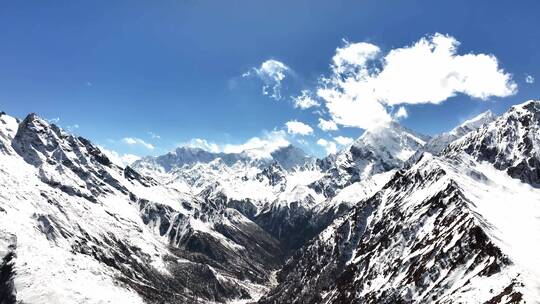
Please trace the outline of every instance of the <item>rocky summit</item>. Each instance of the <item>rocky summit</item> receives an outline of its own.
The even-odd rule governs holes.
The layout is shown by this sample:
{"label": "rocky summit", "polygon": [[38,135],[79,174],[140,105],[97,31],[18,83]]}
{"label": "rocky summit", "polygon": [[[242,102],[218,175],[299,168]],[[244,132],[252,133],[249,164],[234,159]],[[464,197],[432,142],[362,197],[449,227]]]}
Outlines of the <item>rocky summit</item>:
{"label": "rocky summit", "polygon": [[25,303],[381,303],[534,303],[540,299],[540,138],[540,101],[529,101],[513,107],[498,117],[488,111],[434,138],[422,135],[393,122],[368,129],[355,141],[323,159],[315,159],[294,145],[283,145],[267,151],[215,152],[184,146],[162,156],[142,158],[128,167],[116,163],[89,140],[72,134],[32,113],[21,121],[4,113],[0,114],[0,304]]}

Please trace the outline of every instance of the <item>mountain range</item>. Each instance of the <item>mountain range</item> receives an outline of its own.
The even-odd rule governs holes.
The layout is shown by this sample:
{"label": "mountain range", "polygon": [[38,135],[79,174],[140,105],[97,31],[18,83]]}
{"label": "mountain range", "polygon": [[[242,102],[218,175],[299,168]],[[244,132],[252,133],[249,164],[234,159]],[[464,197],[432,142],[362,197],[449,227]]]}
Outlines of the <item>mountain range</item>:
{"label": "mountain range", "polygon": [[424,136],[393,122],[367,130],[356,140],[336,153],[317,160],[292,144],[263,151],[250,150],[237,153],[210,152],[199,148],[181,147],[162,156],[143,158],[127,167],[115,163],[96,145],[32,114],[22,120],[0,113],[0,303],[408,303],[536,303],[540,297],[540,263],[537,257],[540,235],[540,101],[528,101],[514,106],[498,117],[489,111],[465,122],[450,131],[433,137]]}

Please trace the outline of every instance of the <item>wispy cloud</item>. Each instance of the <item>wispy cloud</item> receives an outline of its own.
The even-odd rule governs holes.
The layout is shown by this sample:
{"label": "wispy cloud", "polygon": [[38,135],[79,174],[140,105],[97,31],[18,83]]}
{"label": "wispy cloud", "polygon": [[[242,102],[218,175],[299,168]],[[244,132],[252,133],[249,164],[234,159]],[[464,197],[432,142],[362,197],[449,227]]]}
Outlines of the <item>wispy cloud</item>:
{"label": "wispy cloud", "polygon": [[114,163],[123,167],[124,166],[130,165],[137,160],[141,158],[140,157],[136,155],[132,154],[121,154],[113,150],[106,149],[106,148],[102,146],[98,146],[99,149]]}
{"label": "wispy cloud", "polygon": [[210,152],[239,153],[244,152],[256,157],[262,158],[269,157],[271,153],[278,149],[289,145],[290,143],[284,130],[276,130],[268,132],[263,132],[262,136],[256,136],[249,139],[244,142],[238,143],[218,143],[200,138],[194,138],[186,142],[178,144],[179,146],[183,146],[200,148]]}
{"label": "wispy cloud", "polygon": [[300,95],[298,96],[292,97],[293,103],[295,108],[306,109],[308,109],[314,107],[319,107],[320,103],[314,99],[309,90],[302,90]]}
{"label": "wispy cloud", "polygon": [[211,152],[218,153],[216,152],[221,152],[221,147],[217,144],[213,142],[207,141],[206,139],[198,138],[194,138],[190,140],[189,141],[178,144],[178,146],[181,146],[194,148],[198,148]]}
{"label": "wispy cloud", "polygon": [[143,140],[139,138],[133,137],[126,137],[122,139],[122,142],[129,145],[138,145],[142,146],[147,149],[152,150],[155,148],[152,144],[148,143]]}
{"label": "wispy cloud", "polygon": [[335,137],[334,136],[334,141],[338,143],[340,145],[344,145],[342,146],[348,145],[352,143],[353,143],[354,139],[349,137],[339,136]]}
{"label": "wispy cloud", "polygon": [[74,125],[70,125],[66,126],[66,130],[68,130],[70,132],[75,132],[75,130],[79,129],[80,126],[77,124],[72,124]]}
{"label": "wispy cloud", "polygon": [[245,78],[250,77],[256,77],[261,80],[263,84],[262,93],[276,100],[280,100],[282,98],[281,94],[282,82],[286,77],[288,75],[292,74],[292,69],[283,63],[276,60],[271,59],[263,62],[259,67],[255,67],[250,70],[241,76]]}
{"label": "wispy cloud", "polygon": [[530,75],[526,75],[525,80],[526,83],[529,84],[533,84],[535,82],[535,78],[534,77]]}
{"label": "wispy cloud", "polygon": [[335,154],[337,151],[337,146],[335,142],[326,140],[327,139],[320,138],[317,142],[318,145],[323,147],[325,150],[327,154]]}
{"label": "wispy cloud", "polygon": [[149,136],[153,139],[159,139],[157,140],[161,139],[161,136],[151,131],[150,131],[148,132],[147,132]]}
{"label": "wispy cloud", "polygon": [[281,130],[276,130],[278,131],[264,132],[263,136],[259,137],[253,137],[243,143],[239,144],[227,144],[223,145],[223,151],[227,153],[237,153],[247,151],[252,151],[256,155],[263,157],[267,157],[274,151],[282,147],[284,147],[290,144],[285,133],[285,131]]}

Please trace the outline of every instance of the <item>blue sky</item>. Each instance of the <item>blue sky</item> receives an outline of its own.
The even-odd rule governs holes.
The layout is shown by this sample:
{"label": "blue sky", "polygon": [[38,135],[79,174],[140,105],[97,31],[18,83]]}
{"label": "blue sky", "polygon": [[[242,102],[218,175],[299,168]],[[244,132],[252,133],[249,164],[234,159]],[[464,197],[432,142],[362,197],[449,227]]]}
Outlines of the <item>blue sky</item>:
{"label": "blue sky", "polygon": [[[378,51],[367,69],[371,73],[377,69],[384,70],[386,57],[391,51],[412,47],[423,38],[432,43],[433,34],[439,33],[460,43],[453,57],[468,54],[493,54],[498,68],[484,79],[498,80],[485,84],[481,83],[461,84],[447,99],[435,100],[430,96],[412,96],[405,103],[388,93],[385,102],[379,103],[390,118],[403,105],[408,115],[399,119],[402,124],[416,131],[433,134],[449,129],[462,121],[488,109],[500,114],[513,104],[540,97],[539,76],[540,66],[540,3],[536,1],[218,1],[191,0],[187,1],[9,1],[0,5],[0,109],[18,117],[35,112],[48,119],[58,119],[60,125],[120,154],[154,155],[163,153],[182,143],[200,144],[202,139],[214,149],[242,147],[247,145],[281,136],[318,155],[323,155],[326,149],[316,141],[336,142],[336,137],[357,138],[366,124],[350,122],[358,115],[359,122],[373,114],[360,104],[344,112],[351,117],[343,118],[338,110],[330,111],[328,100],[318,95],[322,78],[341,77],[331,65],[337,48],[352,50],[349,46],[377,47]],[[291,96],[297,96],[305,89],[320,106],[307,109],[295,108]],[[288,134],[285,124],[291,121],[303,122],[314,130],[308,135]],[[281,81],[274,82],[276,74],[266,74],[261,65],[269,60],[283,64]],[[323,131],[317,126],[320,118],[337,122],[338,131]],[[386,79],[377,81],[378,88],[396,85]],[[415,79],[422,70],[411,69],[409,79]],[[277,83],[281,99],[271,98]],[[333,91],[344,90],[340,84],[332,83]],[[506,84],[500,83],[500,75],[509,77]],[[471,72],[477,77],[490,69]],[[461,70],[472,65],[464,63]],[[268,94],[262,94],[266,84]]]}

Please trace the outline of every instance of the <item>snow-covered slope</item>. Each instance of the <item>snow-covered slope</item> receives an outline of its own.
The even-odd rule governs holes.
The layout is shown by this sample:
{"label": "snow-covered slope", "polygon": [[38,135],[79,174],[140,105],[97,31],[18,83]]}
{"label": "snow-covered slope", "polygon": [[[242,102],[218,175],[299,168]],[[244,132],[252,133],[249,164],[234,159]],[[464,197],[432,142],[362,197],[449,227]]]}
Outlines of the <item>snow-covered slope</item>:
{"label": "snow-covered slope", "polygon": [[475,117],[464,122],[455,128],[448,132],[443,133],[434,137],[428,141],[423,150],[424,150],[434,155],[436,155],[443,151],[449,144],[458,139],[469,133],[478,129],[484,125],[490,123],[496,119],[496,116],[489,110],[480,114]]}
{"label": "snow-covered slope", "polygon": [[218,159],[225,165],[231,167],[239,164],[257,167],[263,167],[275,162],[287,170],[291,170],[313,162],[315,160],[300,149],[290,144],[283,147],[277,147],[267,153],[263,153],[260,151],[248,150],[238,153],[210,152],[200,148],[188,147],[180,147],[164,155],[153,157],[146,157],[135,162],[132,166],[137,170],[144,174],[166,173],[199,164],[208,164]]}
{"label": "snow-covered slope", "polygon": [[489,164],[478,163],[465,153],[444,160],[425,153],[422,158],[409,169],[397,172],[382,190],[355,206],[348,215],[338,220],[305,246],[296,252],[278,275],[279,285],[263,298],[259,303],[393,303],[398,302],[431,303],[480,303],[535,302],[540,295],[540,265],[534,257],[540,240],[538,235],[530,235],[527,231],[540,231],[540,191],[525,184],[512,180]]}
{"label": "snow-covered slope", "polygon": [[320,165],[326,173],[325,177],[314,183],[312,186],[316,191],[322,193],[328,197],[332,197],[341,189],[353,183],[367,178],[375,174],[389,171],[400,167],[419,149],[425,145],[429,138],[425,136],[417,134],[395,122],[394,122],[366,131],[352,144],[334,155],[331,155],[319,162]]}
{"label": "snow-covered slope", "polygon": [[485,125],[476,131],[470,133],[450,145],[443,153],[449,155],[464,151],[478,160],[485,160],[493,164],[497,169],[504,170],[511,176],[536,187],[540,187],[540,101],[529,101],[522,104],[516,105],[492,123]]}
{"label": "snow-covered slope", "polygon": [[[489,112],[431,140],[394,123],[370,130],[337,154],[315,161],[293,145],[264,151],[251,150],[238,153],[214,153],[194,148],[181,148],[160,157],[145,158],[126,169],[116,164],[88,140],[67,133],[32,114],[21,121],[0,113],[0,303],[250,303],[262,297],[259,303],[505,303],[534,302],[540,295],[540,264],[537,259],[540,225],[540,129],[540,102],[532,101],[516,106],[495,120]],[[272,275],[281,267],[275,283]]]}
{"label": "snow-covered slope", "polygon": [[201,303],[253,298],[265,290],[272,269],[279,267],[281,256],[279,243],[254,223],[234,209],[229,208],[218,200],[202,201],[188,193],[183,193],[140,174],[128,167],[124,169],[114,164],[95,146],[83,138],[71,135],[32,114],[20,122],[6,115],[0,115],[0,244],[2,300],[10,298],[22,303]]}
{"label": "snow-covered slope", "polygon": [[[347,215],[338,219],[294,254],[278,274],[279,283],[260,303],[391,303],[399,302],[430,303],[536,303],[540,297],[540,264],[536,256],[540,240],[540,195],[538,184],[540,102],[530,101],[515,106],[496,120],[484,123],[485,119],[475,119],[465,134],[451,142],[438,157],[423,153],[409,161],[403,169],[394,174],[381,190],[357,203]],[[346,188],[333,199],[346,196]],[[492,115],[482,115],[489,121]],[[464,130],[463,125],[453,130]]]}

